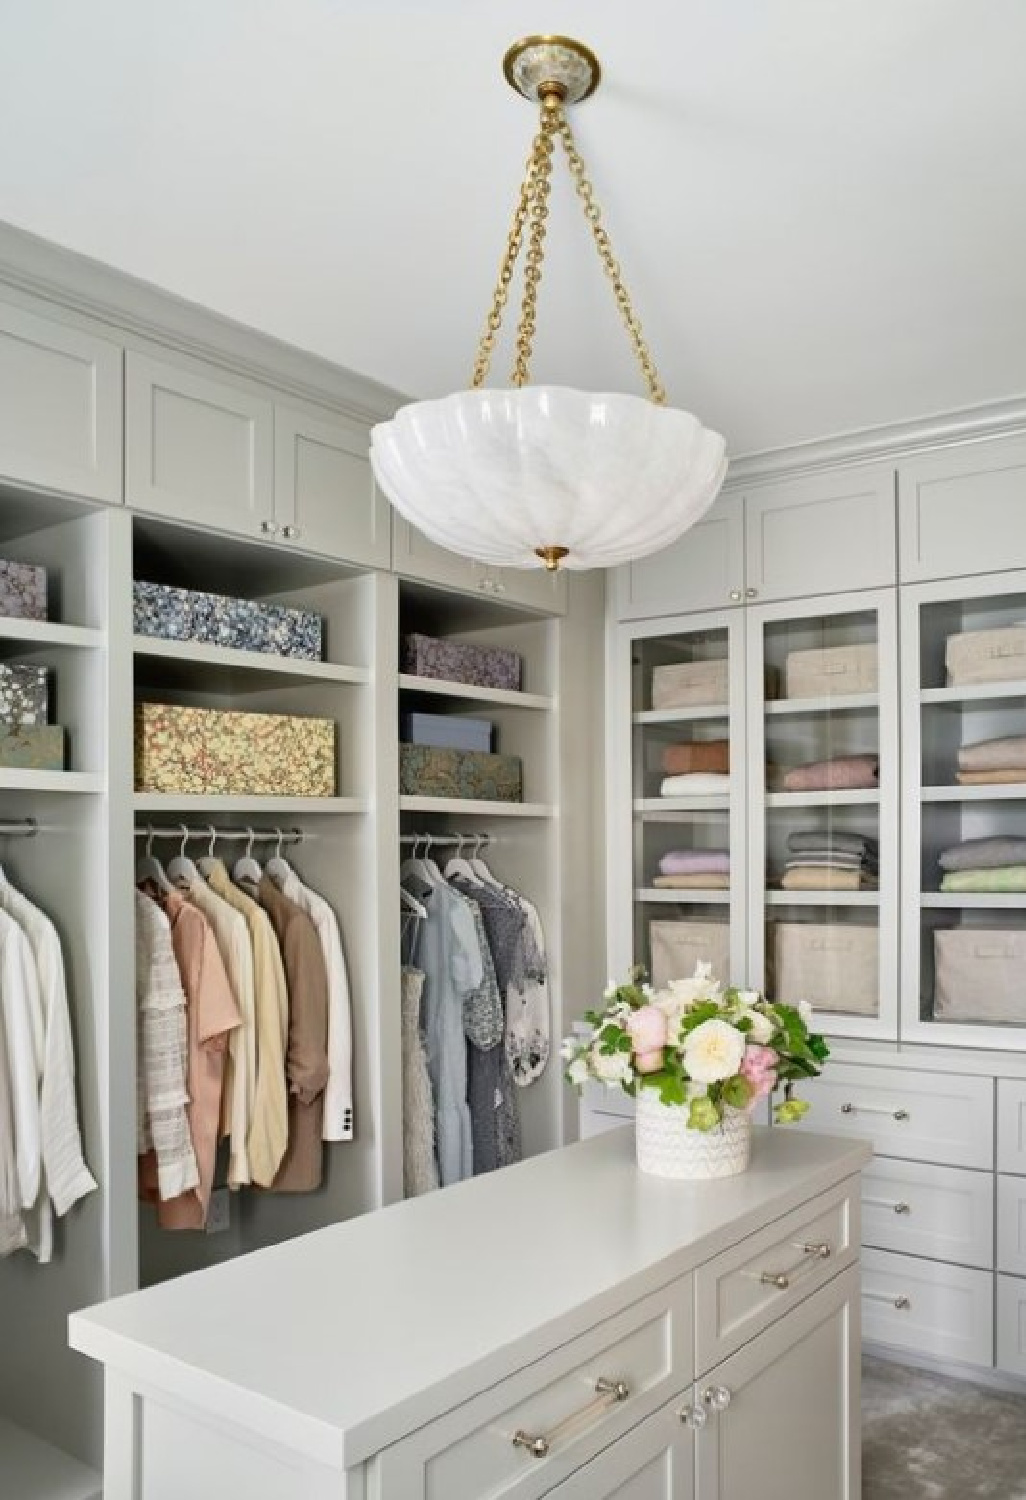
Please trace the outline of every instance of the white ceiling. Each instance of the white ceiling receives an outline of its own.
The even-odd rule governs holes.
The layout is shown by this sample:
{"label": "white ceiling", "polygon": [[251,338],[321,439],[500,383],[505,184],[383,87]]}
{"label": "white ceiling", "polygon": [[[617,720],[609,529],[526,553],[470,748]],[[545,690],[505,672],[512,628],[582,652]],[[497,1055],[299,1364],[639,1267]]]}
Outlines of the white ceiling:
{"label": "white ceiling", "polygon": [[[529,30],[566,31],[596,48],[606,72],[598,95],[574,112],[574,124],[669,396],[722,430],[735,454],[1026,392],[1026,0],[506,0],[0,0],[0,218],[109,263],[415,396],[466,385],[535,119],[500,77],[505,46]],[[568,193],[555,194],[534,377],[592,387],[641,389],[612,301]],[[493,374],[506,382],[508,356]]]}

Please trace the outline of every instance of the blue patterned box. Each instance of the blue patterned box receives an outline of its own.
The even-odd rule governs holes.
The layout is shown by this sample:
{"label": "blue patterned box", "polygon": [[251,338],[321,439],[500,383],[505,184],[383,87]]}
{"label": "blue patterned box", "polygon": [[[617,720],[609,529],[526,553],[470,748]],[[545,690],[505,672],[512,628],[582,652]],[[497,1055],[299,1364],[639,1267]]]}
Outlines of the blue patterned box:
{"label": "blue patterned box", "polygon": [[46,725],[48,721],[48,668],[41,666],[0,664],[0,725]]}
{"label": "blue patterned box", "polygon": [[493,725],[490,721],[439,714],[411,712],[402,717],[402,738],[410,744],[489,753],[492,749]]}
{"label": "blue patterned box", "polygon": [[133,627],[135,634],[170,640],[190,640],[206,644],[306,660],[321,660],[323,652],[323,619],[316,613],[258,600],[240,599],[166,585],[136,581],[133,585]]}

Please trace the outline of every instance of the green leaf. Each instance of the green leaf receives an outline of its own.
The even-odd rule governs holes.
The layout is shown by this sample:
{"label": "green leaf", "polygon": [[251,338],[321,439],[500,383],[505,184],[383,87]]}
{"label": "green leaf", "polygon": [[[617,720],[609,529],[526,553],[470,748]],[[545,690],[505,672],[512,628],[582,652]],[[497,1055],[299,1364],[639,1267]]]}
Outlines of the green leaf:
{"label": "green leaf", "polygon": [[681,1106],[685,1103],[686,1095],[686,1088],[679,1078],[667,1078],[659,1077],[659,1089],[661,1102],[666,1105],[674,1105]]}

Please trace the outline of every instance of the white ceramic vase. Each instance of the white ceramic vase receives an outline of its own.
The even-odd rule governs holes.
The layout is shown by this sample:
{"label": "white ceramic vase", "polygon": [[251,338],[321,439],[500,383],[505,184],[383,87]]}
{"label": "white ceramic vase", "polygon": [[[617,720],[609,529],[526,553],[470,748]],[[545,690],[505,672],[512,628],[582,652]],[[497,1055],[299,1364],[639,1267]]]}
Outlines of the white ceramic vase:
{"label": "white ceramic vase", "polygon": [[687,1126],[688,1106],[663,1105],[654,1089],[642,1087],[638,1091],[636,1102],[636,1150],[638,1167],[643,1172],[670,1178],[700,1180],[727,1177],[743,1172],[749,1165],[751,1140],[751,1120],[748,1113],[726,1106],[722,1123],[707,1133]]}

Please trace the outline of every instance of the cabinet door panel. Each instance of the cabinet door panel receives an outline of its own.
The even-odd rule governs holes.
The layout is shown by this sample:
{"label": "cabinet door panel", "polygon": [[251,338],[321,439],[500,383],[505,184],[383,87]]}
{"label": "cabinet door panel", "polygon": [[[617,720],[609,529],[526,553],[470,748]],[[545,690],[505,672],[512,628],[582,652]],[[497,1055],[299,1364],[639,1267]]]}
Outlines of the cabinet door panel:
{"label": "cabinet door panel", "polygon": [[817,1127],[829,1132],[868,1138],[882,1155],[990,1170],[994,1163],[994,1084],[993,1079],[944,1073],[913,1072],[907,1069],[833,1062],[820,1077],[803,1082],[802,1092],[814,1105]]}
{"label": "cabinet door panel", "polygon": [[1026,567],[1026,438],[1011,438],[968,444],[902,463],[899,467],[899,516],[901,573],[902,582]]}
{"label": "cabinet door panel", "polygon": [[295,528],[294,542],[303,549],[373,567],[388,568],[391,554],[390,508],[374,483],[369,462],[369,438],[366,428],[337,416],[316,415],[296,409],[275,407],[275,519],[281,527],[289,525]]}
{"label": "cabinet door panel", "polygon": [[37,316],[19,307],[0,305],[0,475],[14,481],[55,489],[85,498],[119,504],[122,498],[122,349],[90,333]]}
{"label": "cabinet door panel", "polygon": [[694,1440],[692,1431],[681,1420],[680,1412],[688,1403],[679,1398],[642,1423],[546,1495],[553,1500],[622,1500],[694,1500]]}
{"label": "cabinet door panel", "polygon": [[994,1273],[910,1256],[866,1248],[862,1258],[862,1312],[865,1340],[871,1342],[982,1366],[990,1366],[993,1359]]}
{"label": "cabinet door panel", "polygon": [[890,466],[872,465],[775,483],[752,490],[745,499],[746,596],[765,601],[889,586],[897,581],[894,475]]}
{"label": "cabinet door panel", "polygon": [[1026,1081],[1002,1079],[998,1083],[998,1168],[1001,1172],[1026,1174]]}
{"label": "cabinet door panel", "polygon": [[719,497],[706,515],[669,547],[615,570],[614,600],[617,619],[634,619],[740,605],[744,596],[744,515],[742,498],[734,493]]}
{"label": "cabinet door panel", "polygon": [[999,1274],[996,1279],[997,1283],[997,1363],[998,1369],[1026,1379],[1026,1280]]}
{"label": "cabinet door panel", "polygon": [[126,363],[127,400],[126,496],[129,506],[246,535],[256,535],[273,526],[273,403],[246,390],[129,350]]}
{"label": "cabinet door panel", "polygon": [[994,1263],[994,1177],[987,1172],[877,1156],[863,1174],[862,1209],[862,1240],[864,1245],[989,1269]]}
{"label": "cabinet door panel", "polygon": [[[697,1388],[695,1401],[710,1410],[707,1424],[699,1433],[697,1448],[697,1492],[706,1500],[859,1500],[861,1485],[859,1441],[858,1273],[852,1268],[715,1369]],[[729,1402],[722,1411],[709,1404],[718,1397]]]}

